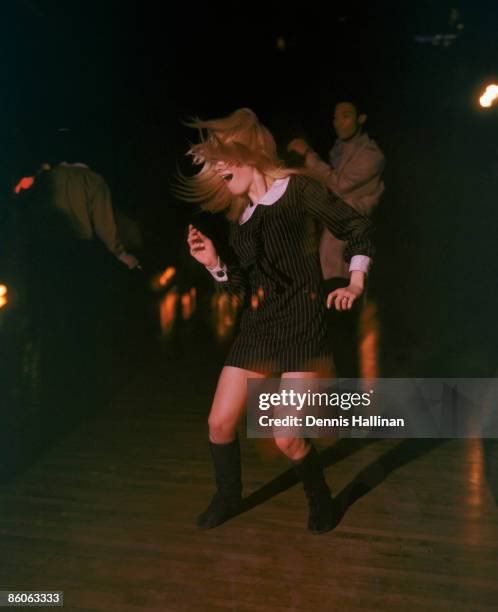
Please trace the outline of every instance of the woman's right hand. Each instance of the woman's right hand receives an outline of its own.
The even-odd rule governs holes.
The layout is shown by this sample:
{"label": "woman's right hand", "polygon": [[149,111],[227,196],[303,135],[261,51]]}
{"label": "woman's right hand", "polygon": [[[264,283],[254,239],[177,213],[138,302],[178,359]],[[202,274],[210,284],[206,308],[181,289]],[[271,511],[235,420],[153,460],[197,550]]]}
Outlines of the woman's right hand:
{"label": "woman's right hand", "polygon": [[218,262],[218,255],[211,240],[190,224],[187,240],[190,248],[190,254],[200,263],[209,268],[215,268]]}

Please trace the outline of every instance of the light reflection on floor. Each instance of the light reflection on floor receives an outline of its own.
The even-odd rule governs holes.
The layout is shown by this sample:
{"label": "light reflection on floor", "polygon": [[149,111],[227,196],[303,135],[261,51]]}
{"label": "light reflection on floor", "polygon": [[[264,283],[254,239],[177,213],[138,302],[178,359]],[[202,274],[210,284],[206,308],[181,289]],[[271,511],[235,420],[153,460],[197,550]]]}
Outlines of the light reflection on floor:
{"label": "light reflection on floor", "polygon": [[213,296],[211,301],[212,309],[212,320],[216,338],[220,341],[226,340],[232,335],[239,309],[239,303],[237,299],[224,293],[220,294],[215,293]]}
{"label": "light reflection on floor", "polygon": [[162,298],[159,305],[160,321],[162,336],[168,336],[173,330],[177,315],[177,310],[179,295],[177,288],[175,287],[167,292]]}
{"label": "light reflection on floor", "polygon": [[196,290],[193,286],[189,292],[182,294],[181,298],[182,320],[189,320],[195,312],[196,308],[196,298],[197,294]]}
{"label": "light reflection on floor", "polygon": [[379,339],[380,335],[379,322],[376,304],[368,300],[364,305],[360,315],[359,330],[358,334],[359,340],[359,352],[360,378],[372,379],[380,377],[379,350]]}
{"label": "light reflection on floor", "polygon": [[466,457],[469,467],[469,471],[467,497],[467,502],[470,506],[479,507],[483,504],[483,475],[484,461],[482,444],[480,440],[474,439],[470,439],[466,441]]}

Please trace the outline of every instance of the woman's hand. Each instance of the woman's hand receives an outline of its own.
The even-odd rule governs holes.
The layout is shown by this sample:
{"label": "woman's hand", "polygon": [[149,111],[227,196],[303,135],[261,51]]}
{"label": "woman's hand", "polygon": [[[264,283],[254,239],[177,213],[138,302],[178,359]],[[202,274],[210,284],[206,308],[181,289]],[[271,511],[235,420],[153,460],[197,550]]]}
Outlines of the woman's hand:
{"label": "woman's hand", "polygon": [[218,262],[218,256],[213,244],[212,241],[191,225],[189,225],[189,230],[187,239],[190,249],[190,254],[200,263],[209,268],[215,268]]}
{"label": "woman's hand", "polygon": [[350,310],[354,302],[363,292],[363,287],[355,284],[351,284],[348,286],[343,288],[339,288],[330,293],[327,298],[327,308],[332,308],[335,304],[335,309],[338,311]]}

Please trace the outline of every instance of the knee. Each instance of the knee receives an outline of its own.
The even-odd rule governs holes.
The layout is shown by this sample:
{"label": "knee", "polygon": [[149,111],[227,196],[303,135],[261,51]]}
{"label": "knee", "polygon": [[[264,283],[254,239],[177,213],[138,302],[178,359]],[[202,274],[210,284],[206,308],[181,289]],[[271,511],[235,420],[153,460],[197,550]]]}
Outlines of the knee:
{"label": "knee", "polygon": [[293,453],[293,448],[295,445],[295,439],[291,438],[275,438],[275,443],[277,447],[281,452],[290,457]]}
{"label": "knee", "polygon": [[302,458],[308,451],[308,447],[304,439],[300,438],[275,438],[275,443],[279,450],[292,460],[298,460]]}
{"label": "knee", "polygon": [[227,443],[232,441],[235,437],[235,428],[233,424],[218,418],[210,416],[208,420],[209,433],[209,437],[212,442],[217,443]]}

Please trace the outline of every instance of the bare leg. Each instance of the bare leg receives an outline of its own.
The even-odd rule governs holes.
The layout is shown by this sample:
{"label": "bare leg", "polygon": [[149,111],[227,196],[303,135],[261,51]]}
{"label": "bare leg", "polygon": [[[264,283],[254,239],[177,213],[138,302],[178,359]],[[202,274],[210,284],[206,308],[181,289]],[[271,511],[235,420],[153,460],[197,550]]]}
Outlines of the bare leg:
{"label": "bare leg", "polygon": [[210,448],[215,471],[217,490],[209,506],[197,519],[197,525],[203,529],[214,528],[240,512],[242,505],[241,459],[239,442],[236,433],[238,423],[245,409],[247,394],[247,379],[252,378],[264,378],[264,374],[225,365],[221,373],[209,417],[209,426]]}
{"label": "bare leg", "polygon": [[227,444],[235,439],[237,426],[245,410],[247,398],[247,379],[252,378],[265,378],[265,374],[225,365],[220,375],[208,420],[210,442],[217,444]]}
{"label": "bare leg", "polygon": [[[315,534],[325,533],[334,527],[334,507],[330,492],[324,477],[323,470],[316,450],[309,442],[300,437],[288,438],[280,438],[276,437],[275,441],[279,449],[293,461],[295,470],[303,485],[309,506],[308,529]],[[292,378],[304,380],[309,380],[321,376],[316,372],[289,372],[282,375],[283,380]]]}
{"label": "bare leg", "polygon": [[[300,461],[307,455],[310,449],[310,446],[308,442],[302,438],[298,437],[290,438],[283,438],[275,437],[275,442],[278,448],[289,458],[294,461]],[[314,379],[319,377],[319,373],[315,372],[287,372],[282,374],[282,379],[296,379],[305,380]]]}

